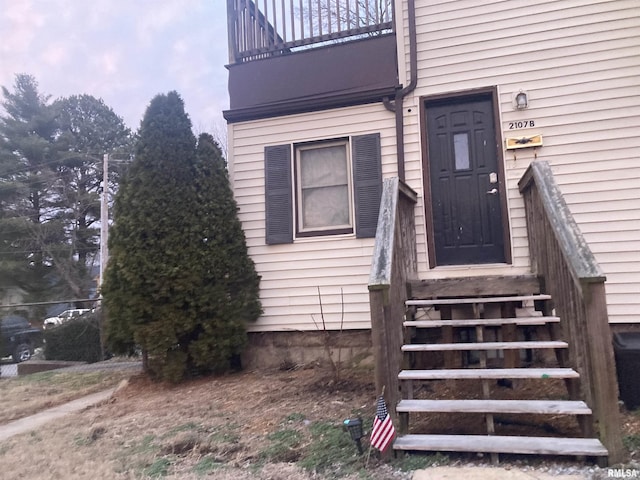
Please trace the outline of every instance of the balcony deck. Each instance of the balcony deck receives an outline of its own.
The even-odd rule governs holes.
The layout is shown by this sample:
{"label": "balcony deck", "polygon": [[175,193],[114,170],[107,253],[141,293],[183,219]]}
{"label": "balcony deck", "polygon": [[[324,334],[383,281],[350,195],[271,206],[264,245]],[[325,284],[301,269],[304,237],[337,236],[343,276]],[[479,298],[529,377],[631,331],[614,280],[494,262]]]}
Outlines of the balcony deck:
{"label": "balcony deck", "polygon": [[393,30],[393,18],[390,0],[255,0],[228,0],[229,40],[230,59],[229,76],[230,109],[223,114],[229,123],[380,101],[386,97],[393,97],[398,86],[396,40]]}

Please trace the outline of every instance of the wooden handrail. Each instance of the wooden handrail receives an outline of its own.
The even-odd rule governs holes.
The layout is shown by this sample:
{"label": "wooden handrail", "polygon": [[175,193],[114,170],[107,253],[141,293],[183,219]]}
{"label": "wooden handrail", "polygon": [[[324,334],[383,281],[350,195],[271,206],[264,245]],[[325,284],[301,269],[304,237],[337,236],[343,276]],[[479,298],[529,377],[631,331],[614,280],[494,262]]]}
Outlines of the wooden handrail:
{"label": "wooden handrail", "polygon": [[606,278],[589,247],[571,213],[560,190],[554,180],[552,171],[548,163],[544,161],[536,161],[531,164],[518,184],[521,194],[535,184],[540,196],[541,205],[553,227],[552,231],[558,242],[571,269],[575,282],[604,282]]}
{"label": "wooden handrail", "polygon": [[415,218],[414,210],[418,195],[410,188],[396,177],[384,181],[369,283],[369,290],[372,330],[372,343],[374,352],[376,389],[379,393],[384,388],[390,414],[396,417],[395,406],[400,399],[398,375],[402,361],[402,323],[404,318],[405,302],[408,298],[407,281],[415,278],[417,270],[417,260]]}
{"label": "wooden handrail", "polygon": [[580,373],[580,392],[570,392],[581,395],[594,412],[594,426],[598,428],[601,440],[609,452],[610,463],[618,463],[625,454],[621,440],[618,406],[618,390],[611,334],[608,321],[604,283],[606,279],[569,209],[553,177],[551,168],[547,162],[537,161],[531,163],[519,182],[519,189],[524,198],[531,265],[533,272],[541,278],[544,292],[553,295],[563,337],[569,344],[569,361],[572,367]]}

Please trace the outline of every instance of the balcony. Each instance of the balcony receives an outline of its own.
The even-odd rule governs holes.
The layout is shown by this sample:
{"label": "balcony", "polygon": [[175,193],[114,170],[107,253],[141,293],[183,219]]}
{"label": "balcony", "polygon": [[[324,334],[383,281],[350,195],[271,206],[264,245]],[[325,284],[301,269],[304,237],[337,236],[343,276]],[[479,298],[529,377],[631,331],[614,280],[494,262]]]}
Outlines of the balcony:
{"label": "balcony", "polygon": [[233,122],[381,101],[384,97],[393,96],[398,83],[397,72],[396,38],[394,33],[392,0],[227,0],[229,44],[229,77],[230,109],[224,113],[228,121]]}
{"label": "balcony", "polygon": [[245,62],[329,44],[391,33],[393,21],[391,0],[258,0],[228,0],[228,26],[230,53],[230,63]]}

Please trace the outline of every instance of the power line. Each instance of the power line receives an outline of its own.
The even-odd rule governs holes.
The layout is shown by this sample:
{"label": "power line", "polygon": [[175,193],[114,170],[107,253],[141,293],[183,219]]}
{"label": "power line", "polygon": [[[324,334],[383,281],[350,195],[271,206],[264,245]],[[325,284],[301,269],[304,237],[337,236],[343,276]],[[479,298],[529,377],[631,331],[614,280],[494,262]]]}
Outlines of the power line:
{"label": "power line", "polygon": [[[32,173],[35,175],[44,175],[47,173],[59,173],[52,169],[46,170],[42,173],[43,167],[49,167],[55,165],[61,167],[74,169],[79,167],[71,167],[62,163],[66,160],[76,159],[78,157],[69,157],[62,159],[55,159],[31,165],[23,165],[19,168],[12,170],[8,170],[0,173],[3,177],[13,175],[25,173]],[[89,160],[96,161],[93,157],[85,157]],[[95,166],[97,172],[100,166]]]}
{"label": "power line", "polygon": [[97,302],[101,301],[101,298],[92,298],[88,299],[82,299],[62,300],[58,301],[38,302],[17,304],[5,305],[0,305],[0,308],[14,308],[32,306],[37,306],[57,304],[66,303],[89,302]]}
{"label": "power line", "polygon": [[[103,160],[96,155],[92,154],[79,154],[49,160],[44,162],[31,165],[23,165],[19,168],[12,170],[0,171],[0,177],[24,173],[32,173],[35,175],[41,175],[45,174],[38,171],[41,167],[48,167],[57,164],[57,166],[73,169],[78,167],[69,166],[64,164],[65,161],[72,160],[89,160],[94,163],[89,163],[89,165],[94,165],[97,171],[99,171],[99,166]],[[132,156],[130,153],[128,159],[116,159],[110,158],[110,163],[123,164],[128,164],[132,162]],[[119,153],[115,154],[109,154],[112,155],[120,155]],[[50,172],[55,173],[52,169]],[[128,155],[126,153],[121,155]]]}
{"label": "power line", "polygon": [[12,250],[0,251],[0,255],[26,254],[47,253],[63,253],[86,252],[96,251],[96,254],[99,250],[99,245],[96,245],[92,247],[85,247],[69,249],[61,249],[59,250],[51,248],[52,249],[43,249],[21,250]]}

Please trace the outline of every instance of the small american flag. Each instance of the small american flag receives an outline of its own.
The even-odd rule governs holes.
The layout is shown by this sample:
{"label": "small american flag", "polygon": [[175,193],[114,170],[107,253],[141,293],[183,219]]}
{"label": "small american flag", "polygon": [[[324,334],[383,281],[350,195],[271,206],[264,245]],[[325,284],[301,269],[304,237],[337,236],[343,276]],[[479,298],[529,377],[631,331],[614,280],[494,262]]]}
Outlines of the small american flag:
{"label": "small american flag", "polygon": [[383,395],[380,395],[378,399],[376,415],[373,422],[373,426],[371,434],[371,445],[379,450],[379,451],[384,452],[391,443],[395,434],[395,430],[388,412]]}

